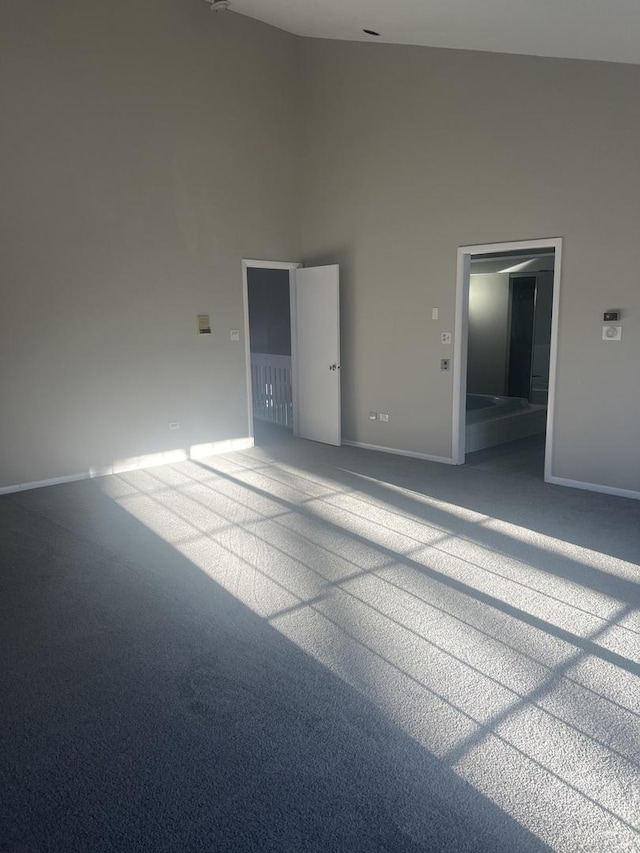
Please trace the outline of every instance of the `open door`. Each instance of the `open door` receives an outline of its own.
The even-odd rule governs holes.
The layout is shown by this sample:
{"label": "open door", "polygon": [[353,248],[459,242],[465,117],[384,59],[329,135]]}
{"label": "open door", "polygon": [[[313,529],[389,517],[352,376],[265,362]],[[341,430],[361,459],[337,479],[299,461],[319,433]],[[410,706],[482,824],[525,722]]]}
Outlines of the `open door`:
{"label": "open door", "polygon": [[300,268],[295,271],[296,284],[295,305],[296,329],[296,393],[297,397],[295,431],[299,437],[333,445],[341,445],[339,282],[339,271],[338,264],[320,267]]}

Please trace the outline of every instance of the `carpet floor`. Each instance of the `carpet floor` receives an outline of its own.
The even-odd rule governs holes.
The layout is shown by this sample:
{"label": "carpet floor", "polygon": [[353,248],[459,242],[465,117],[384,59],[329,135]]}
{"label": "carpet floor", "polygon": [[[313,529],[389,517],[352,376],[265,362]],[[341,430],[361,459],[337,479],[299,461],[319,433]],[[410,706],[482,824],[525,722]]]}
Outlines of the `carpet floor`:
{"label": "carpet floor", "polygon": [[525,443],[494,454],[482,451],[457,468],[345,447],[335,448],[285,438],[242,452],[0,497],[0,852],[9,853],[206,851],[488,853],[640,851],[640,503],[543,484],[538,449]]}

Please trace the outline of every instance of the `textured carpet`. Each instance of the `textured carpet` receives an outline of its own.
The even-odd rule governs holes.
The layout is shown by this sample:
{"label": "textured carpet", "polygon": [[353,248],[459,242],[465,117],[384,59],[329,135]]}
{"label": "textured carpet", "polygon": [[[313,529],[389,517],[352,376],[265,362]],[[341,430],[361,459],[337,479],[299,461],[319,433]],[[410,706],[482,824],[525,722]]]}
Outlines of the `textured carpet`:
{"label": "textured carpet", "polygon": [[16,853],[163,851],[354,851],[521,853],[528,851],[638,851],[640,728],[640,503],[544,485],[525,443],[510,452],[472,454],[464,469],[289,440],[241,453],[0,497],[0,851]]}

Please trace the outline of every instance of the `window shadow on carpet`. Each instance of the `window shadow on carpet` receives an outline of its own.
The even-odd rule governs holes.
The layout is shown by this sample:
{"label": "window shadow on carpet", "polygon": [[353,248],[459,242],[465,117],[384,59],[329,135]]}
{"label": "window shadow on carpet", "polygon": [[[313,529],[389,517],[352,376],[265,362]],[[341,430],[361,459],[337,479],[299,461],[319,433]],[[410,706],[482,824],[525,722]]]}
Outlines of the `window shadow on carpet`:
{"label": "window shadow on carpet", "polygon": [[0,703],[2,741],[0,848],[9,851],[297,851],[541,851],[549,848],[394,724],[382,710],[302,650],[103,493],[92,481],[0,498],[4,560],[0,655],[4,683]]}

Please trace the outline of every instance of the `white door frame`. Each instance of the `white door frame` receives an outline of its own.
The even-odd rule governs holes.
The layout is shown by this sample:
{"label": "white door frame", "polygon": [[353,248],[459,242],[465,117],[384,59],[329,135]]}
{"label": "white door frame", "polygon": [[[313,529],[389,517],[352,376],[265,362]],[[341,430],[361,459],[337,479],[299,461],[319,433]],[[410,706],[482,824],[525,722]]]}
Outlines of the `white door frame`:
{"label": "white door frame", "polygon": [[465,246],[459,247],[457,251],[457,272],[453,370],[452,456],[454,464],[463,464],[465,459],[466,396],[467,374],[468,322],[470,271],[471,256],[516,251],[535,251],[547,249],[554,249],[553,303],[552,316],[548,396],[544,477],[546,482],[552,482],[555,397],[561,273],[563,238],[554,238]]}
{"label": "white door frame", "polygon": [[295,270],[304,266],[299,262],[289,262],[264,260],[242,259],[243,296],[244,330],[246,371],[247,406],[248,418],[248,437],[254,439],[251,368],[248,293],[248,269],[280,269],[289,271],[290,313],[291,338],[292,378],[293,417],[293,434],[297,435],[298,414],[297,407],[297,342]]}

